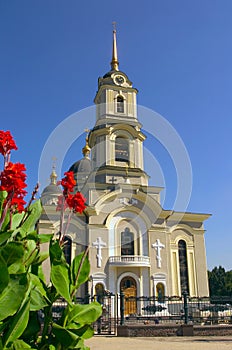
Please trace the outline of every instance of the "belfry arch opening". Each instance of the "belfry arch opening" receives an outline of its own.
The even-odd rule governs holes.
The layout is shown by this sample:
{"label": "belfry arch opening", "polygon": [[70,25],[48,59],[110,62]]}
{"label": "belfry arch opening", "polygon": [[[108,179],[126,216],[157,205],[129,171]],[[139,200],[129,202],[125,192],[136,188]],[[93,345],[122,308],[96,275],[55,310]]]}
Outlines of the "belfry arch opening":
{"label": "belfry arch opening", "polygon": [[124,98],[121,96],[117,96],[117,113],[124,113]]}
{"label": "belfry arch opening", "polygon": [[129,163],[129,140],[123,137],[118,136],[115,140],[115,159],[116,161],[125,162]]}

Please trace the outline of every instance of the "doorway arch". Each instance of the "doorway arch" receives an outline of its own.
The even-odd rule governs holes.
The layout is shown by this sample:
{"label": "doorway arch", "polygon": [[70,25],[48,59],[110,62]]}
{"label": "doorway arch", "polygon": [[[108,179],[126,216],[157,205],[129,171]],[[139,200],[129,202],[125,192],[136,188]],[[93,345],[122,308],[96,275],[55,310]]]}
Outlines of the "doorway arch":
{"label": "doorway arch", "polygon": [[136,314],[137,312],[137,303],[136,299],[137,295],[137,285],[136,281],[133,277],[129,276],[126,276],[122,278],[120,284],[120,291],[122,291],[124,295],[124,313],[125,315],[129,315]]}

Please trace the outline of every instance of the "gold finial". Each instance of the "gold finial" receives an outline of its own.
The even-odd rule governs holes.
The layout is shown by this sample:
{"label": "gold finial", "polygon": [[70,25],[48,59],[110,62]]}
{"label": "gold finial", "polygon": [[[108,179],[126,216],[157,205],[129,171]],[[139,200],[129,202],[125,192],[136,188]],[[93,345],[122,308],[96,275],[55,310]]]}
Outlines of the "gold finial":
{"label": "gold finial", "polygon": [[117,50],[116,33],[116,22],[111,23],[113,24],[113,47],[112,54],[111,69],[114,70],[118,71],[119,69],[119,64],[117,54]]}
{"label": "gold finial", "polygon": [[88,134],[90,131],[87,127],[84,131],[86,132],[86,137],[85,139],[86,143],[84,147],[82,148],[82,152],[84,156],[84,157],[89,158],[89,156],[91,149],[89,146],[88,141]]}
{"label": "gold finial", "polygon": [[52,172],[50,176],[50,180],[51,180],[50,184],[56,185],[57,183],[57,179],[56,168],[56,164],[57,158],[53,156],[52,159],[53,163],[52,164]]}

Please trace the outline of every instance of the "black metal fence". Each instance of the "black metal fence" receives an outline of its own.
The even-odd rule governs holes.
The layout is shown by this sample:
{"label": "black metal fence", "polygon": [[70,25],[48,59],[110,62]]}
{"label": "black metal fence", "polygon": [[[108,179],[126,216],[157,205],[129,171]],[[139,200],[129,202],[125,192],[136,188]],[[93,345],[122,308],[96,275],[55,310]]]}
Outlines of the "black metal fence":
{"label": "black metal fence", "polygon": [[219,324],[232,323],[232,297],[215,297],[211,298],[207,297],[188,297],[186,294],[181,297],[176,296],[168,297],[166,296],[162,298],[150,297],[135,297],[137,298],[130,297],[128,298],[124,297],[124,306],[120,308],[121,312],[120,318],[124,321],[120,323],[130,323],[128,322],[161,323],[189,323],[206,325],[207,324]]}
{"label": "black metal fence", "polygon": [[[92,301],[99,301],[102,305],[103,310],[102,315],[93,325],[95,334],[113,335],[116,334],[117,325],[121,324],[136,323],[150,324],[169,323],[187,324],[188,323],[205,325],[218,324],[232,324],[232,297],[188,297],[188,295],[167,297],[147,297],[143,296],[139,297],[127,297],[122,293],[115,295],[110,293],[107,295],[101,296],[100,301],[98,296],[90,297],[89,295],[84,298],[77,298],[75,302],[82,304],[88,303]],[[53,318],[59,319],[63,310],[66,306],[66,302],[61,300],[55,303],[53,309]]]}

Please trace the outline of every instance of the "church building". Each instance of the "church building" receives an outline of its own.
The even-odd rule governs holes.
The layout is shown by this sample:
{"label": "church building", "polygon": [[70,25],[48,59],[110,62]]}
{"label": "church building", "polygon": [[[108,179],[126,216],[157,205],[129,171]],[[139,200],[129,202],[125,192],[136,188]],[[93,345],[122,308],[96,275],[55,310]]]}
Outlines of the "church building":
{"label": "church building", "polygon": [[[86,137],[86,143],[83,149],[83,158],[72,165],[69,169],[74,172],[77,183],[77,188],[87,199],[87,207],[83,215],[78,214],[73,218],[66,236],[65,253],[68,263],[89,245],[89,258],[91,265],[90,281],[82,288],[80,293],[94,295],[106,290],[117,295],[122,289],[126,296],[181,296],[185,290],[191,296],[197,296],[201,297],[209,295],[204,235],[204,222],[211,215],[187,212],[183,213],[162,209],[160,202],[161,187],[149,186],[148,181],[149,177],[144,168],[143,155],[143,144],[146,137],[142,131],[142,127],[137,116],[137,90],[125,73],[120,70],[117,53],[116,34],[114,29],[113,34],[113,51],[110,71],[98,80],[98,88],[94,101],[96,105],[96,120],[95,124]],[[61,193],[61,189],[56,184],[56,174],[54,168],[51,175],[51,183],[43,191],[41,198],[44,210],[38,225],[39,233],[57,233],[59,229],[59,218],[56,209],[57,198]]]}

